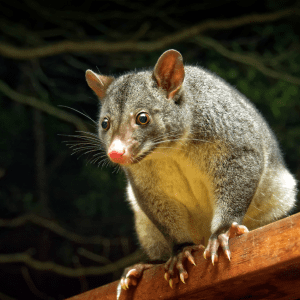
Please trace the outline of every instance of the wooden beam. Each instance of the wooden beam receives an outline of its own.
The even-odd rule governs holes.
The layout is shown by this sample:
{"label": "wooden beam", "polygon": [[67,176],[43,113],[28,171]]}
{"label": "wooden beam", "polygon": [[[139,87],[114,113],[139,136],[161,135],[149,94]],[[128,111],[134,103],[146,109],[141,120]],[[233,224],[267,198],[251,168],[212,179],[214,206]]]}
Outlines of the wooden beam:
{"label": "wooden beam", "polygon": [[[300,298],[300,213],[297,214],[283,219],[230,240],[230,248],[233,256],[229,263],[222,252],[219,257],[219,262],[213,266],[209,260],[205,260],[202,255],[203,250],[195,254],[196,267],[188,263],[187,268],[189,275],[185,285],[177,280],[172,290],[163,278],[164,274],[163,264],[143,272],[143,277],[136,287],[131,287],[126,291],[122,290],[119,300],[132,299],[155,299],[206,299],[296,299]],[[68,299],[71,300],[94,300],[98,299],[117,300],[117,288],[119,281],[111,283]]]}

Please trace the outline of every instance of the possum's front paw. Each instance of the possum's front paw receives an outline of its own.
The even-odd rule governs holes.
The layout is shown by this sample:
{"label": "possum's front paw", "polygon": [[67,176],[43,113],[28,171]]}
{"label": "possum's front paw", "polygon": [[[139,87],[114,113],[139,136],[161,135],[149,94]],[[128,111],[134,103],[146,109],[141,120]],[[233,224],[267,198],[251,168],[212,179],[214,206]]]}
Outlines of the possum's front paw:
{"label": "possum's front paw", "polygon": [[168,281],[171,288],[173,288],[173,281],[174,277],[178,274],[175,274],[174,270],[175,268],[179,272],[179,276],[182,282],[185,283],[185,281],[188,277],[188,274],[183,265],[184,260],[186,259],[191,263],[196,266],[193,255],[192,256],[192,251],[193,251],[205,248],[204,247],[203,245],[187,245],[187,243],[179,245],[176,246],[175,254],[172,255],[165,265],[165,274],[164,278]]}
{"label": "possum's front paw", "polygon": [[230,261],[231,254],[228,243],[229,239],[235,236],[241,235],[245,233],[250,232],[249,231],[246,226],[233,222],[230,228],[224,233],[217,235],[212,235],[209,239],[208,244],[203,254],[203,255],[205,259],[210,256],[211,258],[212,263],[214,266],[214,263],[218,261],[218,254],[217,254],[219,246],[221,246],[225,254]]}
{"label": "possum's front paw", "polygon": [[122,289],[126,290],[128,289],[130,285],[136,286],[137,284],[138,279],[141,277],[144,271],[145,270],[150,268],[156,265],[157,264],[149,264],[139,263],[125,269],[121,278],[120,283]]}

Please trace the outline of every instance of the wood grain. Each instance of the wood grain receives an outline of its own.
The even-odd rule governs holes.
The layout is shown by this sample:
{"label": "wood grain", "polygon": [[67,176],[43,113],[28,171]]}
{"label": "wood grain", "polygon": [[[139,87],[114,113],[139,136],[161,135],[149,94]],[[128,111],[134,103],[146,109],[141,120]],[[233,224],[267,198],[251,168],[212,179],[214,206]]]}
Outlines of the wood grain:
{"label": "wood grain", "polygon": [[[230,248],[232,252],[232,258],[229,263],[222,252],[219,257],[219,262],[213,266],[209,260],[205,260],[202,255],[203,250],[195,253],[196,267],[190,264],[186,264],[189,275],[186,284],[177,281],[172,290],[163,278],[164,272],[162,264],[145,272],[137,287],[132,287],[126,291],[122,290],[119,300],[152,299],[231,299],[300,299],[300,212],[298,214],[291,216],[250,232],[242,236],[234,238],[230,241]],[[111,283],[68,299],[75,300],[117,299],[117,292],[118,281]]]}

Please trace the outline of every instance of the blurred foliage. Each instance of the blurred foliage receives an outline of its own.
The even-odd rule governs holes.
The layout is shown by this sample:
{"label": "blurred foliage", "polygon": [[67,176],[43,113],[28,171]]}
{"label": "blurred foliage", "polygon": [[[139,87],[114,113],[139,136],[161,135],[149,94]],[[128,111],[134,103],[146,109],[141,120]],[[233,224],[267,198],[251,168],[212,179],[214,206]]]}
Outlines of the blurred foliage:
{"label": "blurred foliage", "polygon": [[[300,113],[299,84],[292,83],[300,77],[299,14],[269,22],[252,23],[227,29],[207,30],[204,35],[216,41],[217,47],[201,44],[201,35],[185,39],[154,51],[117,51],[98,54],[92,51],[80,52],[75,51],[26,60],[1,54],[1,45],[7,44],[21,49],[45,46],[66,40],[75,41],[89,40],[122,43],[128,41],[157,41],[209,19],[222,20],[254,14],[266,14],[294,7],[300,8],[299,1],[253,1],[239,1],[227,0],[194,2],[189,5],[184,1],[129,1],[61,1],[42,5],[32,0],[24,1],[12,0],[8,2],[0,2],[1,19],[0,26],[0,79],[15,92],[29,96],[80,118],[93,133],[97,133],[97,126],[88,117],[96,122],[100,104],[85,82],[85,70],[89,68],[107,75],[119,75],[130,70],[153,67],[161,53],[169,48],[174,48],[181,52],[185,63],[202,66],[214,72],[229,82],[250,99],[267,119],[279,140],[288,166],[300,180]],[[65,145],[79,138],[70,136],[80,134],[74,125],[44,111],[39,118],[34,107],[23,104],[0,89],[0,118],[1,122],[0,157],[0,218],[13,218],[32,212],[54,220],[69,230],[85,236],[100,235],[107,238],[133,236],[133,217],[125,198],[125,188],[126,180],[123,172],[111,164],[91,164],[93,153],[87,155],[75,154]],[[53,237],[49,250],[24,241],[25,236],[38,241],[45,231],[26,227],[26,234],[15,235],[16,246],[11,246],[12,251],[24,251],[30,247],[37,247],[37,253],[47,253],[43,258],[74,266],[75,247],[73,242]],[[272,76],[261,72],[255,63],[251,65],[234,58],[245,57],[256,59]],[[117,259],[119,250],[110,248],[110,259]],[[98,244],[88,248],[96,253],[104,251]],[[12,231],[0,232],[0,240],[12,235]],[[219,46],[225,47],[232,55],[232,59],[226,56]],[[11,247],[1,241],[0,250],[4,252]],[[286,80],[279,78],[277,74],[287,74]],[[107,277],[103,283],[111,280],[116,277]],[[17,17],[22,11],[22,18]]]}

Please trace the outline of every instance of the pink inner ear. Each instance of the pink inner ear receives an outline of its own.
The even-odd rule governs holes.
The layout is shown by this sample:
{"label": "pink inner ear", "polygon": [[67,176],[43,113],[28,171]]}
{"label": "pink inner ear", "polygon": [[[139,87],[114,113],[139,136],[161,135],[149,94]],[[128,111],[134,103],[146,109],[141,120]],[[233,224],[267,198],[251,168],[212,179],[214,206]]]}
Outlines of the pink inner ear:
{"label": "pink inner ear", "polygon": [[179,90],[183,82],[185,74],[184,67],[181,54],[175,50],[169,50],[162,54],[157,63],[154,70],[154,75],[157,81],[159,87],[160,87],[167,91],[167,98],[170,99],[174,97]]}
{"label": "pink inner ear", "polygon": [[107,89],[114,79],[113,77],[101,75],[97,74],[90,70],[87,70],[86,73],[86,79],[89,86],[96,94],[101,100],[105,95]]}

